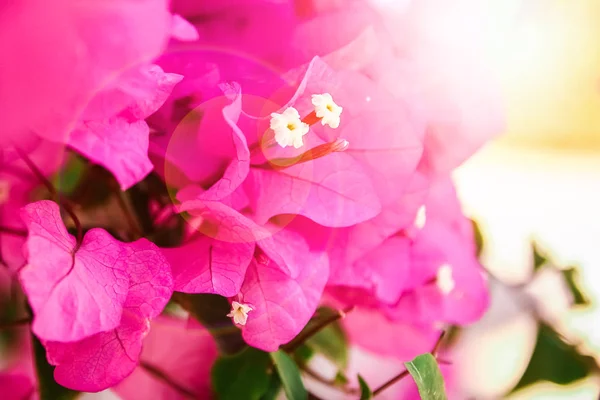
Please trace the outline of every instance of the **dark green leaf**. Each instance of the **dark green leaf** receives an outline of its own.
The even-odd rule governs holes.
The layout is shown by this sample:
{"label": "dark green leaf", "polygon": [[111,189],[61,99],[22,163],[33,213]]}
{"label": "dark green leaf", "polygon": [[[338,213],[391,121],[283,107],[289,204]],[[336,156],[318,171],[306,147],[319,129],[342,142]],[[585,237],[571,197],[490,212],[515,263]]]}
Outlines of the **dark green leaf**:
{"label": "dark green leaf", "polygon": [[564,279],[573,297],[573,301],[575,305],[579,305],[584,306],[591,305],[589,300],[580,287],[580,281],[579,270],[575,267],[571,267],[560,271]]}
{"label": "dark green leaf", "polygon": [[561,273],[571,293],[574,305],[585,306],[589,305],[590,301],[581,288],[580,283],[579,269],[576,267],[570,267],[563,269],[556,267],[544,252],[542,252],[537,244],[533,241],[532,248],[534,267],[534,272],[547,265],[548,265],[557,270]]}
{"label": "dark green leaf", "polygon": [[473,226],[474,238],[476,246],[476,253],[477,257],[480,257],[482,252],[484,248],[484,241],[482,233],[478,224],[475,220],[471,220]]}
{"label": "dark green leaf", "polygon": [[373,398],[373,394],[372,391],[369,386],[366,382],[362,377],[362,376],[358,375],[358,379],[361,393],[360,400],[369,400]]}
{"label": "dark green leaf", "polygon": [[71,194],[79,184],[84,175],[87,164],[83,158],[75,154],[71,154],[68,161],[60,171],[51,178],[51,181],[56,189],[61,193],[67,195]]}
{"label": "dark green leaf", "polygon": [[32,334],[32,342],[34,354],[35,364],[39,387],[39,392],[40,400],[69,400],[76,399],[80,393],[66,388],[58,384],[54,379],[54,367],[48,364],[45,349],[39,340]]}
{"label": "dark green leaf", "polygon": [[[4,293],[7,294],[6,298],[0,294],[0,324],[9,324],[13,321],[21,320],[24,315],[21,308],[22,299],[18,296],[10,296],[10,293]],[[21,340],[22,336],[18,329],[0,329],[0,354],[8,356],[9,352],[16,351],[22,346],[17,345]],[[21,289],[13,287],[10,291],[16,291]]]}
{"label": "dark green leaf", "polygon": [[562,385],[566,385],[588,376],[591,372],[596,370],[596,364],[593,358],[582,354],[572,345],[564,341],[558,333],[548,325],[540,324],[538,334],[536,345],[527,368],[521,379],[512,391],[513,392],[540,381],[548,381]]}
{"label": "dark green leaf", "polygon": [[267,392],[262,396],[260,400],[276,400],[282,388],[282,384],[278,374],[272,374]]}
{"label": "dark green leaf", "polygon": [[346,377],[342,371],[338,371],[336,374],[336,376],[334,378],[334,384],[342,386],[348,384],[349,382],[348,378]]}
{"label": "dark green leaf", "polygon": [[233,356],[222,356],[214,364],[211,372],[213,388],[218,396],[219,400],[258,400],[268,391],[271,377],[268,371],[270,364],[269,354],[265,352],[249,347],[243,351]]}
{"label": "dark green leaf", "polygon": [[422,400],[443,400],[447,399],[443,377],[434,356],[430,353],[426,353],[416,357],[416,358],[404,364],[416,383]]}
{"label": "dark green leaf", "polygon": [[173,300],[175,301],[201,323],[213,336],[221,353],[231,355],[239,352],[247,347],[241,335],[241,330],[234,326],[231,320],[227,315],[230,309],[228,301],[222,296],[210,294],[187,294],[176,292],[173,295]]}
{"label": "dark green leaf", "polygon": [[327,326],[318,332],[313,336],[307,340],[306,344],[318,353],[323,355],[341,369],[345,369],[347,367],[348,359],[348,340],[339,321],[337,321]]}
{"label": "dark green leaf", "polygon": [[308,346],[304,344],[300,346],[294,351],[294,357],[296,361],[300,365],[304,365],[312,358],[315,353],[312,348],[308,347]]}
{"label": "dark green leaf", "polygon": [[[90,165],[83,169],[81,178],[77,180],[77,184],[68,191],[68,198],[84,209],[90,209],[105,204],[118,186],[113,175],[110,172],[98,165]],[[61,183],[62,186],[68,186],[64,183]]]}
{"label": "dark green leaf", "polygon": [[279,350],[270,354],[281,381],[288,400],[308,400],[308,394],[302,381],[299,369],[293,360],[283,351]]}
{"label": "dark green leaf", "polygon": [[548,261],[548,259],[546,255],[539,249],[538,245],[534,242],[532,242],[533,263],[534,267],[534,271],[537,271],[545,265]]}

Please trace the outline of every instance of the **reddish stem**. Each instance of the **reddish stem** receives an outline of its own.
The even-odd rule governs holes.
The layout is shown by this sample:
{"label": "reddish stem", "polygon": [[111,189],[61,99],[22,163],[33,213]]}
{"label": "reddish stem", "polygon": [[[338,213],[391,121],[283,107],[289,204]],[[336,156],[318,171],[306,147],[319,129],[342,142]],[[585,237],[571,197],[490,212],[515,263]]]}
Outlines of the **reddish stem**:
{"label": "reddish stem", "polygon": [[175,382],[161,370],[146,362],[140,360],[140,367],[142,368],[158,380],[163,382],[174,389],[182,394],[186,397],[192,399],[196,399],[197,397],[195,393],[188,389],[182,386]]}
{"label": "reddish stem", "polygon": [[124,193],[117,189],[116,196],[117,202],[120,208],[124,215],[131,232],[135,235],[135,239],[138,239],[144,236],[143,232],[141,232],[139,225],[133,216],[126,202],[124,197]]}
{"label": "reddish stem", "polygon": [[19,148],[15,146],[15,150],[27,165],[36,177],[48,190],[52,195],[56,197],[60,204],[70,216],[77,230],[77,244],[73,252],[75,253],[79,248],[83,239],[83,233],[82,226],[72,207],[67,200],[63,198],[53,185],[27,155],[26,153]]}
{"label": "reddish stem", "polygon": [[[373,395],[374,397],[404,378],[409,375],[409,370],[405,370],[394,377],[373,391]],[[443,339],[445,335],[445,331],[442,331],[431,352],[430,352],[433,356],[437,358],[437,354],[440,348]]]}
{"label": "reddish stem", "polygon": [[324,319],[317,324],[315,326],[304,333],[302,333],[288,346],[284,346],[284,350],[289,353],[291,353],[297,349],[310,338],[316,334],[330,324],[340,319],[345,317],[347,313],[351,312],[356,306],[350,306],[343,310],[337,310],[337,313],[330,316]]}
{"label": "reddish stem", "polygon": [[388,388],[404,378],[409,375],[409,371],[408,370],[404,370],[404,371],[391,379],[373,391],[373,397],[374,397],[382,392]]}
{"label": "reddish stem", "polygon": [[19,327],[25,325],[27,325],[31,323],[31,318],[27,317],[28,318],[23,318],[18,320],[7,322],[6,323],[0,322],[0,330],[9,329]]}
{"label": "reddish stem", "polygon": [[4,233],[13,235],[18,236],[26,237],[28,234],[27,230],[16,228],[8,227],[4,226],[0,226],[0,233]]}

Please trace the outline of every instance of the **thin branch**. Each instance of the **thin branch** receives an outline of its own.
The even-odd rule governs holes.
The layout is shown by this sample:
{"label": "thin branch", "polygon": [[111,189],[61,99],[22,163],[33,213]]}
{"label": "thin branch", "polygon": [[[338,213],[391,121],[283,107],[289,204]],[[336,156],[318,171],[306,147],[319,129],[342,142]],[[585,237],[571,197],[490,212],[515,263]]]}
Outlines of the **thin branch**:
{"label": "thin branch", "polygon": [[131,231],[136,237],[136,239],[144,236],[144,235],[139,227],[139,223],[135,219],[130,210],[126,202],[124,197],[124,193],[119,190],[116,194],[117,202],[124,215],[128,225]]}
{"label": "thin branch", "polygon": [[31,318],[27,317],[28,318],[23,318],[18,320],[7,322],[0,322],[0,330],[9,329],[18,327],[30,324],[32,322]]}
{"label": "thin branch", "polygon": [[358,389],[346,387],[338,384],[333,380],[329,380],[323,377],[313,370],[307,366],[303,366],[302,371],[307,375],[313,379],[323,384],[343,391],[348,394],[359,394],[360,392]]}
{"label": "thin branch", "polygon": [[[408,370],[404,370],[404,371],[394,377],[373,391],[373,395],[374,397],[404,378],[410,374]],[[437,354],[440,348],[442,342],[445,335],[445,331],[442,331],[433,348],[430,353],[437,359]]]}
{"label": "thin branch", "polygon": [[445,338],[446,332],[447,331],[442,331],[431,352],[432,355],[437,358],[438,353],[440,349],[444,336]]}
{"label": "thin branch", "polygon": [[173,388],[179,392],[186,397],[193,399],[197,398],[196,394],[190,390],[182,386],[175,382],[168,376],[162,371],[146,362],[140,360],[140,367],[147,371],[150,374],[160,381],[164,382],[164,383]]}
{"label": "thin branch", "polygon": [[67,200],[63,198],[53,185],[27,155],[26,153],[16,146],[15,145],[15,150],[27,165],[36,177],[48,190],[51,194],[57,198],[61,205],[69,215],[73,222],[77,230],[77,244],[74,250],[75,253],[81,244],[83,239],[83,231],[82,226],[72,207]]}
{"label": "thin branch", "polygon": [[283,348],[286,352],[290,353],[296,350],[310,338],[316,334],[330,324],[336,321],[345,317],[347,313],[351,312],[355,307],[351,306],[343,310],[337,310],[337,313],[330,316],[318,322],[315,326],[308,330],[303,333],[299,334],[293,342],[288,346],[283,346]]}
{"label": "thin branch", "polygon": [[404,370],[404,371],[394,377],[373,391],[373,396],[376,396],[388,388],[404,378],[409,375],[409,371],[408,370]]}
{"label": "thin branch", "polygon": [[28,233],[27,230],[16,228],[8,227],[4,226],[0,226],[0,233],[4,233],[13,235],[18,236],[27,237]]}

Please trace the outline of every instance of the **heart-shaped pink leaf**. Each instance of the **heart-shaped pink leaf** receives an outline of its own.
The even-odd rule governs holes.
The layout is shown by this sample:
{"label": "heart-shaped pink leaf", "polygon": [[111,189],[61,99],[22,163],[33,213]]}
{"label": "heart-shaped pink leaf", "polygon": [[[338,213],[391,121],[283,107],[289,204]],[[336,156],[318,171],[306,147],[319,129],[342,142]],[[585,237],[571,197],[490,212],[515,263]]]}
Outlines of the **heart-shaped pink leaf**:
{"label": "heart-shaped pink leaf", "polygon": [[90,230],[85,236],[79,249],[75,251],[76,241],[67,231],[61,219],[58,205],[50,201],[41,201],[27,205],[22,210],[22,217],[29,231],[26,246],[28,257],[28,265],[21,270],[20,278],[35,316],[32,327],[34,333],[43,340],[53,340],[65,342],[76,341],[100,332],[111,330],[118,326],[127,294],[129,283],[128,275],[126,271],[126,258],[123,252],[124,244],[117,241],[106,232],[99,229]]}
{"label": "heart-shaped pink leaf", "polygon": [[29,231],[26,246],[29,264],[21,270],[20,278],[34,313],[33,332],[44,341],[75,342],[99,333],[109,331],[119,326],[124,309],[134,312],[141,319],[153,318],[162,311],[172,292],[173,283],[170,268],[160,251],[154,244],[144,239],[131,243],[119,242],[102,229],[92,229],[84,237],[81,244],[77,249],[75,239],[67,232],[61,219],[58,205],[50,201],[41,201],[27,205],[22,210],[22,217]]}
{"label": "heart-shaped pink leaf", "polygon": [[100,333],[72,343],[64,343],[49,341],[44,342],[47,352],[49,362],[56,366],[54,374],[56,381],[66,387],[77,390],[95,392],[114,386],[130,374],[137,365],[142,345],[142,341],[150,329],[150,320],[160,314],[170,299],[173,289],[173,282],[169,265],[157,247],[144,238],[127,245],[124,251],[127,257],[126,267],[129,278],[127,298],[124,304],[122,317],[116,329]]}

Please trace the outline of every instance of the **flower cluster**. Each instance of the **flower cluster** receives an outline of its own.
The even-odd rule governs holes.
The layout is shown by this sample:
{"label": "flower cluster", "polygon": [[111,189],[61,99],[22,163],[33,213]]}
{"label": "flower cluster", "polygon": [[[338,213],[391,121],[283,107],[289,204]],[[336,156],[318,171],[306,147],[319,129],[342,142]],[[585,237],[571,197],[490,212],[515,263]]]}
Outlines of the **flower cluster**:
{"label": "flower cluster", "polygon": [[[437,22],[440,0],[416,1],[390,14],[368,2],[239,0],[234,2],[142,0],[76,2],[61,0],[50,10],[38,0],[0,10],[0,52],[8,62],[0,66],[0,108],[2,127],[0,162],[0,260],[21,284],[32,319],[31,331],[44,347],[58,384],[80,391],[98,391],[112,387],[125,398],[135,398],[136,390],[153,387],[154,398],[176,398],[170,389],[146,385],[158,365],[199,396],[209,390],[207,367],[216,357],[215,345],[203,329],[160,315],[175,293],[220,295],[231,303],[229,316],[248,345],[273,352],[297,336],[322,303],[357,306],[343,322],[354,344],[403,360],[428,351],[446,325],[472,323],[484,313],[488,300],[485,278],[476,258],[471,222],[463,216],[451,180],[451,171],[504,127],[497,92],[483,65],[472,57],[478,44],[467,35],[454,44],[443,31],[427,31],[430,26],[462,27],[472,21],[477,1],[460,1],[462,13]],[[84,222],[85,207],[74,194],[62,192],[53,179],[74,156],[89,168],[111,173],[118,204],[124,194],[143,193],[124,206],[126,227],[97,216],[116,208],[108,199]],[[90,192],[107,174],[84,174],[79,186]],[[182,354],[203,349],[205,358],[182,361]],[[169,222],[186,221],[176,235]],[[169,244],[157,239],[164,230],[172,238]],[[23,35],[25,25],[40,28]],[[186,344],[165,348],[167,341]],[[192,369],[204,377],[188,376]]]}

